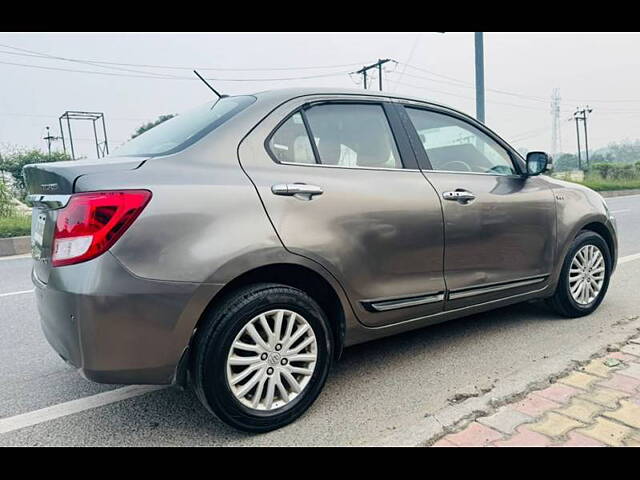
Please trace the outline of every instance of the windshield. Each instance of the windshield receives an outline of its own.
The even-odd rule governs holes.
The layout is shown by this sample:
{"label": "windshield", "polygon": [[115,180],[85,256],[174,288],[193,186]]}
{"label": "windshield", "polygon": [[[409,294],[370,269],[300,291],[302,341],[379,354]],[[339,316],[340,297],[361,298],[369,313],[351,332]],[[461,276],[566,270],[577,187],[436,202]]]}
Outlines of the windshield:
{"label": "windshield", "polygon": [[194,143],[206,135],[254,102],[256,98],[252,96],[235,96],[233,97],[225,97],[218,100],[209,102],[185,113],[176,116],[154,127],[124,144],[115,151],[113,156],[157,156],[175,153]]}

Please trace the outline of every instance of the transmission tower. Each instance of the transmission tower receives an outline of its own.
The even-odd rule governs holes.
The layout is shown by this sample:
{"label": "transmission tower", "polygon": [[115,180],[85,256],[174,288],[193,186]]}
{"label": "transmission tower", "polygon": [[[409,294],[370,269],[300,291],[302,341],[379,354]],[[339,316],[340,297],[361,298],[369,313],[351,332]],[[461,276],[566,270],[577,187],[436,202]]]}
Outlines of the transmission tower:
{"label": "transmission tower", "polygon": [[554,156],[562,152],[561,132],[560,115],[560,101],[561,99],[558,88],[554,88],[552,93],[551,100],[552,129],[551,148],[552,156]]}

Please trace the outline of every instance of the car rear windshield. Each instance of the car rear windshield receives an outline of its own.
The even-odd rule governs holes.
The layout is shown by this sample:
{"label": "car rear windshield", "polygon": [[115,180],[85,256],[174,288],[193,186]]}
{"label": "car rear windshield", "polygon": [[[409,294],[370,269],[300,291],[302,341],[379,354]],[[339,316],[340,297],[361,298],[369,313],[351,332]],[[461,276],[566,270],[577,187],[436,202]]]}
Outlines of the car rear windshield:
{"label": "car rear windshield", "polygon": [[182,150],[200,139],[253,103],[257,99],[252,96],[233,96],[206,103],[183,114],[178,115],[154,127],[124,144],[115,151],[113,156],[158,156],[171,154]]}

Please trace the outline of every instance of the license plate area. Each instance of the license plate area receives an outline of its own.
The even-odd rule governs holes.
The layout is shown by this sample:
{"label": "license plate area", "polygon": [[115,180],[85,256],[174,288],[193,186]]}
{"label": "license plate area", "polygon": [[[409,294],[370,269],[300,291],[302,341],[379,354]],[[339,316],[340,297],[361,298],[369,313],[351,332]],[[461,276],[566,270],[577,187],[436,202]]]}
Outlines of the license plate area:
{"label": "license plate area", "polygon": [[47,221],[47,214],[39,210],[33,209],[31,242],[32,252],[33,259],[40,260],[43,256],[44,233]]}

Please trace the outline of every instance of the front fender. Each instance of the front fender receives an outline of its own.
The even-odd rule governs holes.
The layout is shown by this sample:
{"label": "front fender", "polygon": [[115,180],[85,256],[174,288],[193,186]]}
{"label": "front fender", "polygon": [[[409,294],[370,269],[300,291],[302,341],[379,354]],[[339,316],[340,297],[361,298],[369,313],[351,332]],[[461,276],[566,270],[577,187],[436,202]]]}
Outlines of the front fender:
{"label": "front fender", "polygon": [[615,269],[617,254],[617,237],[615,228],[610,219],[606,204],[601,195],[586,187],[569,182],[557,181],[558,183],[553,189],[556,204],[557,220],[557,227],[556,252],[553,272],[551,282],[554,286],[554,290],[561,272],[564,260],[574,240],[580,231],[591,225],[597,225],[596,231],[607,231],[612,241],[611,247],[612,264]]}

